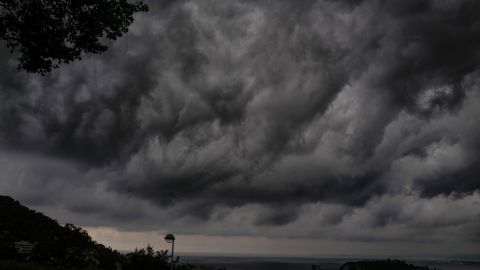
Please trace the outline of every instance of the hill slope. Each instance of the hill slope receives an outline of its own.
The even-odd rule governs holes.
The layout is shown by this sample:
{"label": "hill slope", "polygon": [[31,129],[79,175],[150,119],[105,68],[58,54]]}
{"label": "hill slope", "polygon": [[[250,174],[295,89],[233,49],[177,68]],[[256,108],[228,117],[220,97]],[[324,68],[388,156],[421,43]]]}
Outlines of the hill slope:
{"label": "hill slope", "polygon": [[0,196],[0,260],[12,259],[21,260],[28,260],[40,262],[46,265],[73,265],[79,267],[99,267],[103,269],[115,269],[115,262],[122,260],[122,256],[117,252],[93,241],[87,233],[87,232],[71,224],[67,224],[64,226],[59,225],[58,222],[42,214],[23,206],[18,202],[11,198],[6,196]]}

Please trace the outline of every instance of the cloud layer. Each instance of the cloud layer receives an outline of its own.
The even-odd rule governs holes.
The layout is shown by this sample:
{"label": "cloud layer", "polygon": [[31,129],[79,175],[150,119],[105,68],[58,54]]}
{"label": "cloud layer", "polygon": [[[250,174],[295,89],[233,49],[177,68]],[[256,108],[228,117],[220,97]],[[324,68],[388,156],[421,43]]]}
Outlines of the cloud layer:
{"label": "cloud layer", "polygon": [[0,192],[59,216],[88,226],[112,226],[126,230],[173,229],[182,233],[284,237],[312,237],[367,241],[437,241],[452,238],[473,241],[480,239],[480,171],[476,165],[480,157],[480,93],[479,88],[480,2],[474,0],[386,1],[236,1],[202,0],[198,1],[163,1],[151,3],[151,12],[139,15],[127,36],[111,44],[108,52],[99,56],[87,56],[80,62],[65,66],[45,77],[16,73],[13,57],[3,50],[0,80],[0,169]]}

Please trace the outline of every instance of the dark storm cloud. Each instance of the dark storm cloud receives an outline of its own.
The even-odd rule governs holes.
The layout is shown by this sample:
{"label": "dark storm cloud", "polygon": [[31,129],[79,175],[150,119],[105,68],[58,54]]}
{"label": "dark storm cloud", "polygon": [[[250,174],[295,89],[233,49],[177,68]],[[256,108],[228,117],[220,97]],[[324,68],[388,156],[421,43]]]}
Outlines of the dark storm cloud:
{"label": "dark storm cloud", "polygon": [[[150,13],[139,15],[127,36],[111,44],[108,52],[99,56],[87,56],[80,62],[65,66],[45,77],[16,73],[12,56],[2,51],[0,110],[1,144],[6,153],[19,153],[15,160],[26,171],[34,171],[36,181],[30,173],[21,184],[1,186],[10,194],[20,196],[33,205],[53,205],[60,201],[65,211],[91,225],[110,224],[130,229],[135,225],[147,229],[159,224],[190,232],[188,224],[196,223],[195,232],[215,234],[330,235],[341,238],[366,239],[372,236],[358,228],[369,227],[381,228],[376,240],[417,234],[423,226],[451,229],[450,224],[462,224],[469,228],[478,223],[478,216],[460,217],[442,222],[440,215],[432,217],[434,223],[418,220],[412,213],[428,204],[451,208],[461,205],[472,207],[477,203],[480,173],[474,164],[480,155],[478,135],[480,131],[478,75],[480,36],[480,2],[470,1],[224,1],[152,1]],[[2,181],[19,178],[17,171],[6,170]],[[60,165],[36,164],[39,156]],[[242,219],[243,228],[229,228]],[[170,224],[162,218],[172,215],[176,217]],[[59,194],[50,198],[46,194],[54,190]]]}

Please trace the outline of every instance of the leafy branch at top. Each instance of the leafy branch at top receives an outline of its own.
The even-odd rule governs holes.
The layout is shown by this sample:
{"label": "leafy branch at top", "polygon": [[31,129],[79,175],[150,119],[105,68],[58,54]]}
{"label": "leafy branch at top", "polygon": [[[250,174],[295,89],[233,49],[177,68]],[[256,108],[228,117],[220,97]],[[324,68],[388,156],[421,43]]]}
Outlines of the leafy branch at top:
{"label": "leafy branch at top", "polygon": [[128,27],[133,23],[133,15],[137,12],[148,11],[148,6],[142,2],[130,3],[124,0],[0,0],[0,38],[6,42],[6,46],[14,53],[18,53],[18,68],[29,72],[45,74],[62,63],[68,63],[81,58],[82,53],[93,53],[98,54],[107,50],[107,46],[100,41],[104,39],[114,40],[121,36],[128,31]]}

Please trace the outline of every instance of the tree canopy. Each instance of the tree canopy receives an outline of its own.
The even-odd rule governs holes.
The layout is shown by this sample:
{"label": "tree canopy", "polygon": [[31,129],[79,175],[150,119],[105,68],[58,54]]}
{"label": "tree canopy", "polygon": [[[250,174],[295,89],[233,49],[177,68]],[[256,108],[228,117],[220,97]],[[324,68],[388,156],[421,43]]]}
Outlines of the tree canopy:
{"label": "tree canopy", "polygon": [[6,42],[6,46],[14,53],[18,54],[18,68],[29,72],[45,74],[62,63],[68,63],[81,58],[82,53],[93,53],[98,54],[108,50],[103,41],[107,39],[114,40],[126,33],[133,20],[133,15],[137,12],[148,10],[148,6],[142,1],[131,3],[126,0],[0,0],[0,38]]}

